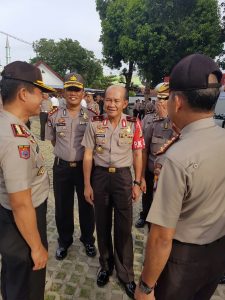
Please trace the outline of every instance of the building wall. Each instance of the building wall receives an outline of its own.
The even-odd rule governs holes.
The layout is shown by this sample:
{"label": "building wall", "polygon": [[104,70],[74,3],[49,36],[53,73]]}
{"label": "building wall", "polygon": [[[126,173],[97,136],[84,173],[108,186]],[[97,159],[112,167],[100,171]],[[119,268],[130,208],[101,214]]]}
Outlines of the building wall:
{"label": "building wall", "polygon": [[54,73],[50,72],[50,71],[47,67],[42,64],[41,63],[38,67],[40,70],[42,74],[43,80],[47,85],[54,86],[63,86],[63,81],[58,78]]}

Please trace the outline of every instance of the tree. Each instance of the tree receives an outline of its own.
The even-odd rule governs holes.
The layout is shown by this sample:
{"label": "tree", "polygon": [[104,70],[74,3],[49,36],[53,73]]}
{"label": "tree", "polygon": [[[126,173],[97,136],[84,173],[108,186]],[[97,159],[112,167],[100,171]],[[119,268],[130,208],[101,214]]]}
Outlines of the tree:
{"label": "tree", "polygon": [[220,18],[220,14],[219,5],[217,0],[190,0],[188,1],[178,0],[96,0],[96,6],[100,16],[102,25],[102,34],[100,39],[103,44],[103,53],[106,64],[112,68],[120,68],[124,62],[128,64],[128,69],[123,70],[122,73],[126,79],[126,86],[130,88],[132,74],[134,67],[137,67],[142,78],[148,86],[154,85],[163,80],[164,76],[168,75],[176,62],[186,55],[197,52],[206,54],[214,58],[223,53],[224,33],[224,20]]}
{"label": "tree", "polygon": [[[126,79],[126,89],[130,88],[132,76],[138,56],[139,43],[136,39],[138,27],[137,25],[143,23],[142,7],[143,1],[137,0],[96,0],[96,8],[100,15],[102,27],[102,34],[100,40],[103,45],[103,49],[104,61],[109,67],[119,69],[124,62],[128,65],[128,69],[124,68],[122,73]],[[141,11],[141,14],[138,12]]]}
{"label": "tree", "polygon": [[139,41],[144,45],[143,49],[147,56],[142,56],[142,61],[138,63],[139,69],[143,77],[154,84],[162,81],[163,77],[169,74],[173,66],[182,58],[187,55],[198,52],[208,55],[214,58],[223,53],[224,33],[224,24],[221,22],[218,1],[214,0],[189,0],[191,1],[176,0],[146,1],[146,5],[148,13],[148,21],[139,33]]}
{"label": "tree", "polygon": [[86,49],[81,46],[78,41],[74,41],[71,39],[61,39],[58,43],[51,39],[41,39],[33,44],[33,48],[37,56],[30,60],[32,64],[40,60],[42,60],[63,77],[64,77],[67,71],[73,72],[74,71],[80,73],[85,78],[86,86],[92,87],[92,83],[103,76],[103,69],[100,61],[96,59],[93,52]]}

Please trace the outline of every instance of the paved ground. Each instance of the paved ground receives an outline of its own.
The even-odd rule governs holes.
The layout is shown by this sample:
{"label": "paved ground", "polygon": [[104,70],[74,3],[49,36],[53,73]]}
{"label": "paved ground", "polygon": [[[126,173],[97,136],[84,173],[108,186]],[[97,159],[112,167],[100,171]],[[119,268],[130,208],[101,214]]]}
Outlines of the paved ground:
{"label": "paved ground", "polygon": [[[77,208],[77,204],[75,208],[75,224],[74,242],[69,251],[66,259],[61,262],[55,260],[54,256],[57,243],[57,235],[54,217],[54,200],[51,186],[48,208],[48,229],[49,251],[49,259],[47,273],[46,293],[45,300],[64,300],[68,299],[79,300],[127,300],[128,298],[124,292],[115,275],[115,271],[108,285],[104,288],[98,288],[96,284],[96,274],[99,266],[98,261],[98,256],[95,258],[88,258],[85,253],[84,248],[79,239],[79,230]],[[147,228],[138,230],[133,226],[134,250],[134,266],[136,281],[139,277],[144,256],[144,247],[146,239]],[[52,170],[53,158],[51,145],[48,141],[42,142],[40,140],[40,147],[45,158],[47,167],[52,181]],[[219,286],[212,300],[225,300],[225,286]],[[39,123],[37,119],[34,119],[32,123],[32,130],[39,138]],[[134,204],[134,220],[136,220],[138,215],[140,204]],[[181,299],[173,299],[176,300],[183,300]]]}

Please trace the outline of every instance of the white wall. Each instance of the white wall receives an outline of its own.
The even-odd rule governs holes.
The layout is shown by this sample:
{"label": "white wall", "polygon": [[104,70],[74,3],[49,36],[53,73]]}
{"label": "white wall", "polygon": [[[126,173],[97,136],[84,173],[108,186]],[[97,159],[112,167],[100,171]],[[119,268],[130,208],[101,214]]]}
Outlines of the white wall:
{"label": "white wall", "polygon": [[38,67],[40,70],[41,71],[43,80],[45,84],[52,86],[61,86],[63,85],[63,81],[58,78],[54,73],[50,72],[50,71],[47,67],[42,64],[41,63]]}

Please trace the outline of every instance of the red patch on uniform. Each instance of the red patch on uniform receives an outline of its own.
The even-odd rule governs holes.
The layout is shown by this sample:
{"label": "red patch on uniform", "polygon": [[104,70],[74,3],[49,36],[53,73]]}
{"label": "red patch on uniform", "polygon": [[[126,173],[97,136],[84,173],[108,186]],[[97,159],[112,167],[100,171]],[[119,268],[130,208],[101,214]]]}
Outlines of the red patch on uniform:
{"label": "red patch on uniform", "polygon": [[145,147],[145,142],[143,137],[142,132],[141,124],[139,120],[137,120],[137,122],[135,124],[135,129],[133,141],[133,147],[132,145],[133,150],[144,149]]}
{"label": "red patch on uniform", "polygon": [[31,158],[30,157],[30,146],[28,145],[18,145],[18,147],[20,158],[27,159]]}

